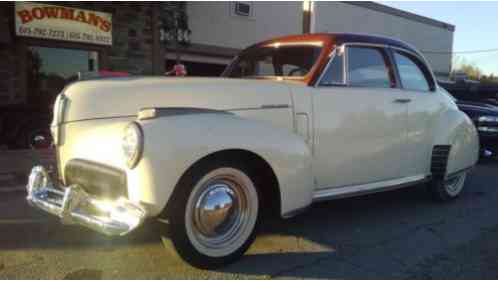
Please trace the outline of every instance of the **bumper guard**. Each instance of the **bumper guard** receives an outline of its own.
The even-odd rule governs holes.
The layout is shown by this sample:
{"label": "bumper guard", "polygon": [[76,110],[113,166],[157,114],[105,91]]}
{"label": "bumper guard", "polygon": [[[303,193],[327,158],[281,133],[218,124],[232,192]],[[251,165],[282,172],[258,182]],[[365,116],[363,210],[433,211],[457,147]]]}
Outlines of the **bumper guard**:
{"label": "bumper guard", "polygon": [[30,174],[27,189],[27,200],[31,205],[57,216],[60,217],[63,224],[79,224],[104,234],[109,235],[125,235],[139,226],[144,220],[146,216],[146,211],[139,205],[123,198],[113,201],[102,200],[85,192],[80,186],[74,185],[67,187],[57,186],[52,182],[46,169],[41,166],[34,166]]}

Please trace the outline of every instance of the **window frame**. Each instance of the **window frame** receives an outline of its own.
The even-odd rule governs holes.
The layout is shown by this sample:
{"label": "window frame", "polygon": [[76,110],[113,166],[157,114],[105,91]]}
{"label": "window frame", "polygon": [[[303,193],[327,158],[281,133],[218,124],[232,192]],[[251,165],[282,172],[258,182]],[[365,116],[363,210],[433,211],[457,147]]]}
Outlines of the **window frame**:
{"label": "window frame", "polygon": [[[350,42],[336,45],[331,53],[330,53],[328,61],[315,85],[317,87],[339,87],[362,88],[389,89],[401,89],[400,77],[397,75],[399,74],[389,46],[390,45],[368,43],[354,42]],[[384,57],[388,71],[390,82],[395,84],[390,87],[386,88],[368,87],[363,87],[351,85],[349,81],[349,59],[348,48],[351,47],[358,47],[378,49]],[[330,66],[332,61],[335,57],[338,49],[343,49],[343,83],[321,84],[322,81],[326,72],[327,72]]]}
{"label": "window frame", "polygon": [[[346,43],[345,53],[346,83],[348,87],[355,88],[364,88],[387,89],[394,89],[399,88],[400,85],[392,59],[388,49],[388,46],[384,45],[371,44],[363,43]],[[376,49],[380,52],[383,57],[387,71],[388,76],[390,81],[389,82],[391,86],[386,88],[380,87],[363,87],[359,86],[351,85],[349,79],[349,55],[348,48],[353,47],[369,49]]]}
{"label": "window frame", "polygon": [[345,54],[343,53],[342,71],[343,71],[342,79],[342,83],[332,83],[322,84],[325,75],[331,66],[332,62],[336,58],[337,54],[337,50],[342,47],[342,45],[334,48],[334,50],[330,53],[328,57],[328,61],[317,81],[316,85],[322,87],[344,87],[348,86],[346,82],[346,65]]}
{"label": "window frame", "polygon": [[[405,49],[391,46],[390,48],[391,56],[392,61],[395,68],[396,75],[399,82],[400,89],[406,91],[428,93],[435,92],[437,88],[435,80],[425,60],[415,53]],[[420,70],[424,76],[429,86],[429,90],[427,91],[408,89],[404,87],[401,78],[400,71],[398,67],[398,64],[395,57],[395,53],[399,53],[399,54],[404,56],[411,60]]]}

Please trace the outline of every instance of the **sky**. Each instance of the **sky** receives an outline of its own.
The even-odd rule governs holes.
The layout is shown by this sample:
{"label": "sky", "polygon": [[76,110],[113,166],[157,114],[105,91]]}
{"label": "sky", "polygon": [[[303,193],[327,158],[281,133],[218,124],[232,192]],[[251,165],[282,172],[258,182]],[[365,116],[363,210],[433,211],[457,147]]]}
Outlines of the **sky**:
{"label": "sky", "polygon": [[[381,2],[382,4],[424,16],[455,25],[453,52],[478,50],[487,49],[498,49],[498,2],[464,1],[422,1],[418,2],[412,1],[390,1],[386,2]],[[498,74],[498,51],[493,52],[472,54],[456,54],[459,58],[463,58],[468,62],[473,63],[483,70],[484,74]]]}

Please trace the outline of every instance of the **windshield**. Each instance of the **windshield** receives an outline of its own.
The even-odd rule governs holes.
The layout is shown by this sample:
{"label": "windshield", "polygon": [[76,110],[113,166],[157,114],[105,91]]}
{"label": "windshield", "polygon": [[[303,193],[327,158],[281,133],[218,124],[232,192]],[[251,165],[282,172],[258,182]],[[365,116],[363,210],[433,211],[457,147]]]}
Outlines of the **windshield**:
{"label": "windshield", "polygon": [[277,43],[270,45],[252,49],[244,52],[228,67],[223,76],[236,78],[261,77],[275,76],[282,77],[304,77],[311,69],[317,60],[322,50],[322,46],[312,45],[300,45],[282,46]]}

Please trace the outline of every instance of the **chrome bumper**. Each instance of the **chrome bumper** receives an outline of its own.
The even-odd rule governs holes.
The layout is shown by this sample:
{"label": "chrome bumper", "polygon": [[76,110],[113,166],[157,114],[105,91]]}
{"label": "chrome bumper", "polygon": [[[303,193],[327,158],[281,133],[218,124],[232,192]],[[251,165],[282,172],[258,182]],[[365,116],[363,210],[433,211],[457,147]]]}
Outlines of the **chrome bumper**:
{"label": "chrome bumper", "polygon": [[124,235],[136,228],[142,223],[146,216],[144,208],[123,198],[114,201],[110,201],[99,199],[87,193],[80,187],[76,185],[58,188],[51,180],[47,171],[43,166],[36,166],[32,169],[27,186],[27,200],[31,205],[57,216],[61,218],[62,223],[67,224],[79,224],[107,235]]}

